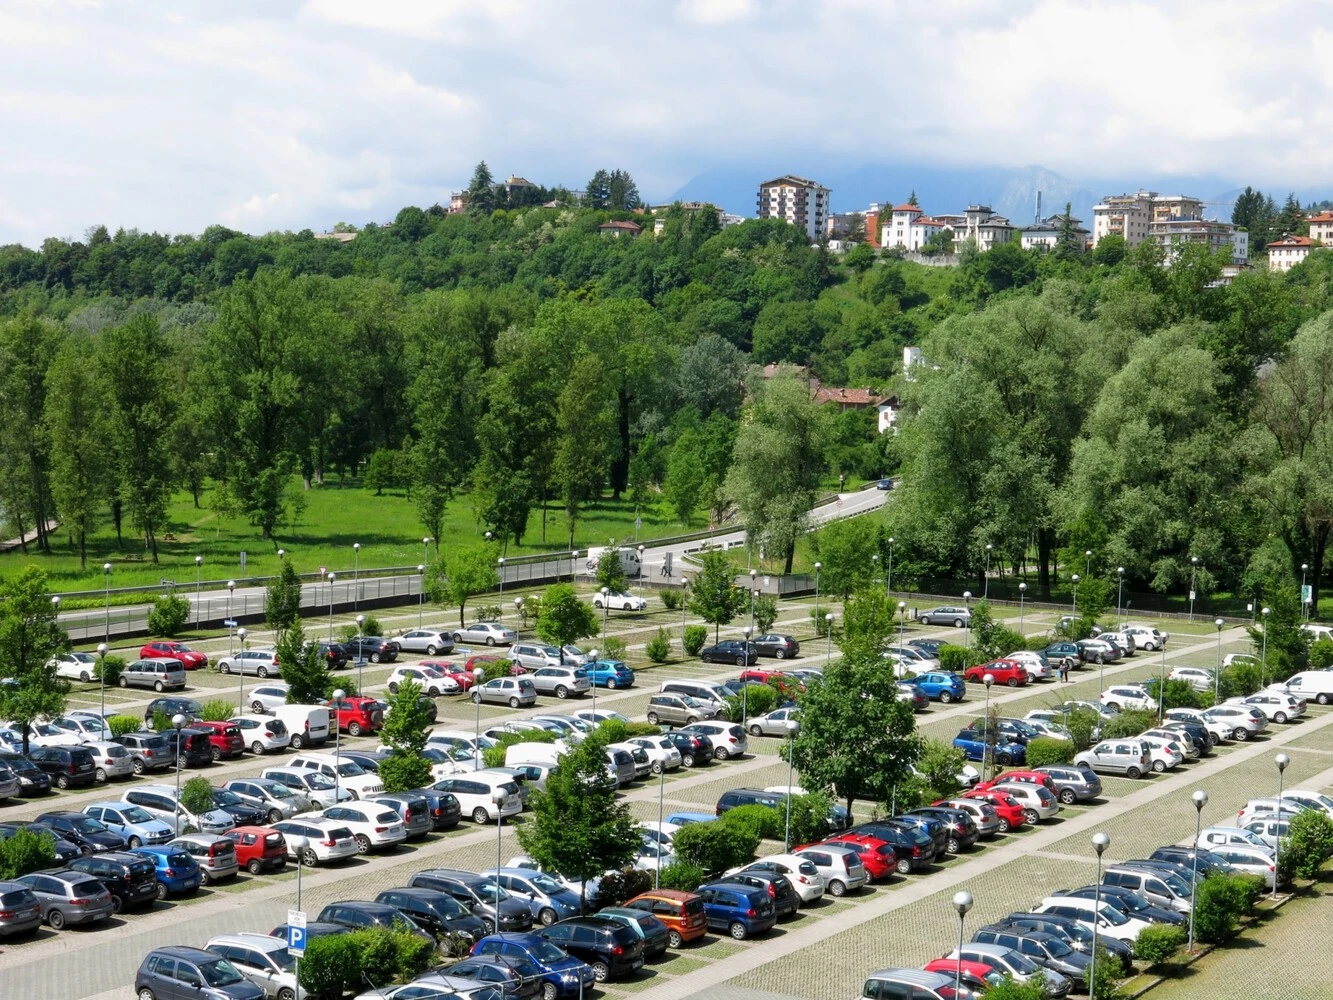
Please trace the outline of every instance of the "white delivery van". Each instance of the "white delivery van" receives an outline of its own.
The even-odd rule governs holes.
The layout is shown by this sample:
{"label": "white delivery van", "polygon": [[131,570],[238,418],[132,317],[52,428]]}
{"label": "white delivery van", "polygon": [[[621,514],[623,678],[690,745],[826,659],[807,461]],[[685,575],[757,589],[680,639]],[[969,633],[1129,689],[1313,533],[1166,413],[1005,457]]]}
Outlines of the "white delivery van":
{"label": "white delivery van", "polygon": [[329,709],[322,706],[289,704],[277,706],[272,710],[272,714],[283,722],[291,735],[290,748],[296,750],[321,745],[327,742],[331,734]]}
{"label": "white delivery van", "polygon": [[1333,671],[1313,670],[1300,672],[1288,678],[1285,684],[1288,691],[1296,697],[1326,705],[1333,701]]}
{"label": "white delivery van", "polygon": [[618,554],[623,572],[627,577],[636,578],[641,574],[641,563],[639,555],[636,549],[622,546],[614,550],[604,547],[593,547],[588,550],[585,567],[589,574],[595,573],[601,559],[609,552],[613,551]]}

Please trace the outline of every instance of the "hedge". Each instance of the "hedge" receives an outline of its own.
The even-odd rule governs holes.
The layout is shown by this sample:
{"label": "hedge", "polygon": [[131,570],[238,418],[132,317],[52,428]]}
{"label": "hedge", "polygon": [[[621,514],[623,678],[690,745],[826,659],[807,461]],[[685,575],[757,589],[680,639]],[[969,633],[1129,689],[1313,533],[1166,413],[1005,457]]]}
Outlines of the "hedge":
{"label": "hedge", "polygon": [[696,864],[687,861],[677,860],[662,869],[660,875],[660,888],[693,892],[705,881],[707,875],[703,868]]}
{"label": "hedge", "polygon": [[1048,737],[1040,737],[1033,740],[1027,745],[1026,756],[1026,765],[1031,768],[1047,765],[1062,765],[1072,763],[1076,751],[1072,741]]}
{"label": "hedge", "polygon": [[745,864],[752,860],[761,838],[746,823],[717,821],[692,823],[677,831],[673,838],[673,850],[679,859],[699,867],[708,875],[715,875],[733,867]]}
{"label": "hedge", "polygon": [[379,988],[396,981],[408,981],[418,976],[430,966],[435,949],[435,943],[411,933],[376,928],[356,931],[345,934],[319,936],[309,940],[300,967],[300,985],[318,1000],[338,1000],[347,992],[363,993],[368,982]]}
{"label": "hedge", "polygon": [[1134,956],[1145,961],[1151,966],[1159,965],[1170,960],[1187,940],[1186,932],[1181,926],[1169,924],[1153,924],[1139,932],[1134,944]]}
{"label": "hedge", "polygon": [[144,724],[141,716],[118,714],[108,718],[107,723],[113,736],[116,737],[142,729]]}
{"label": "hedge", "polygon": [[691,625],[686,627],[683,638],[684,649],[689,656],[697,656],[704,646],[708,638],[707,627],[700,625]]}

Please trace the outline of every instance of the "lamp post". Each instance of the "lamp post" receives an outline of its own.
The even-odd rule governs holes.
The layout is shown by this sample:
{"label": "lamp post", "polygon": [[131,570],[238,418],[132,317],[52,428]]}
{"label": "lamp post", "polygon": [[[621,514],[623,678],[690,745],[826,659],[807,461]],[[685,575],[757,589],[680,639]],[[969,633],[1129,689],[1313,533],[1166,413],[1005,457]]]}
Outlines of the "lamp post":
{"label": "lamp post", "polygon": [[474,771],[479,769],[481,753],[480,738],[480,721],[481,693],[475,689],[483,683],[485,672],[483,668],[479,666],[473,669],[472,674],[474,682],[473,689],[473,698],[476,709],[475,738],[474,751]]}
{"label": "lamp post", "polygon": [[964,945],[965,921],[966,914],[970,911],[974,903],[972,895],[965,891],[959,891],[953,897],[953,905],[959,917],[960,922],[959,939],[959,957],[955,969],[955,996],[961,996],[962,949]]}
{"label": "lamp post", "polygon": [[104,578],[105,600],[105,628],[104,641],[109,643],[109,586],[110,576],[112,565],[107,561],[103,566]]}
{"label": "lamp post", "polygon": [[687,578],[682,575],[682,598],[681,602],[682,618],[682,658],[686,657],[685,644],[685,632],[687,627],[688,593],[689,583]]}
{"label": "lamp post", "polygon": [[963,595],[965,603],[965,609],[967,612],[964,619],[965,639],[965,649],[970,649],[970,601],[973,595],[970,591],[964,591]]}
{"label": "lamp post", "polygon": [[499,623],[502,624],[503,602],[504,572],[505,558],[502,556],[497,558],[499,583],[499,589],[498,602],[500,610],[500,614]]}
{"label": "lamp post", "polygon": [[429,564],[429,553],[428,548],[433,539],[430,535],[422,538],[423,550],[423,563]]}
{"label": "lamp post", "polygon": [[827,641],[826,658],[826,668],[831,662],[831,654],[832,632],[834,616],[832,612],[827,612],[825,617]]}
{"label": "lamp post", "polygon": [[1214,678],[1214,704],[1219,703],[1219,685],[1220,681],[1222,633],[1225,625],[1224,619],[1217,617],[1214,623],[1217,629],[1216,660]]}
{"label": "lamp post", "polygon": [[1095,1000],[1096,981],[1095,977],[1098,921],[1100,917],[1100,893],[1101,861],[1103,853],[1109,845],[1110,839],[1106,833],[1098,832],[1092,836],[1092,842],[1096,855],[1096,876],[1094,894],[1094,919],[1092,923],[1093,937],[1088,981],[1089,991],[1089,1000]]}
{"label": "lamp post", "polygon": [[329,593],[329,642],[332,643],[333,639],[333,620],[334,598],[334,585],[336,581],[336,573],[332,572],[328,573]]}
{"label": "lamp post", "polygon": [[105,668],[104,663],[109,647],[107,643],[103,642],[98,645],[97,652],[99,657],[100,693],[100,716],[104,721],[106,717],[105,710]]}
{"label": "lamp post", "polygon": [[[233,616],[233,600],[235,585],[234,579],[227,582],[228,597],[227,602],[227,618],[229,622],[234,621]],[[228,624],[229,639],[228,652],[229,656],[232,651],[232,625]]]}
{"label": "lamp post", "polygon": [[1265,606],[1260,610],[1263,617],[1263,637],[1261,661],[1261,677],[1260,686],[1261,688],[1265,685],[1266,665],[1267,629],[1267,624],[1271,609]]}
{"label": "lamp post", "polygon": [[983,749],[983,766],[982,781],[986,780],[988,776],[988,770],[990,751],[993,735],[990,725],[989,708],[989,701],[990,691],[995,681],[994,674],[986,673],[983,677],[983,683],[985,690],[984,728],[985,738]]}
{"label": "lamp post", "polygon": [[[591,677],[589,677],[592,696],[592,710],[595,720],[597,687],[595,680]],[[601,651],[593,649],[588,652],[588,665],[595,668]]]}
{"label": "lamp post", "polygon": [[903,642],[903,637],[905,622],[905,613],[906,605],[905,601],[899,600],[897,607],[900,616],[899,631],[899,645],[901,646]]}
{"label": "lamp post", "polygon": [[1118,579],[1117,604],[1117,630],[1120,627],[1122,614],[1123,580],[1125,569],[1123,566],[1117,567]]}
{"label": "lamp post", "polygon": [[521,634],[522,626],[525,620],[523,616],[522,611],[524,600],[521,596],[513,598],[517,620],[516,629],[516,638],[521,639]]}
{"label": "lamp post", "polygon": [[814,565],[815,571],[815,616],[817,620],[819,616],[819,598],[820,594],[819,587],[819,578],[822,567],[822,562],[816,561]]}
{"label": "lamp post", "polygon": [[1198,556],[1191,556],[1191,580],[1189,596],[1189,620],[1193,621],[1194,605],[1196,594],[1196,577],[1198,562]]}
{"label": "lamp post", "polygon": [[171,723],[177,735],[175,748],[176,756],[176,772],[175,819],[174,828],[177,835],[183,832],[180,813],[180,800],[181,768],[183,756],[180,744],[180,732],[187,723],[185,716],[178,713],[172,717]]}
{"label": "lamp post", "polygon": [[603,599],[603,646],[605,646],[607,635],[607,626],[609,611],[609,588],[605,587],[600,588],[600,593]]}
{"label": "lamp post", "polygon": [[1085,551],[1085,576],[1090,576],[1090,564],[1093,553],[1090,549]]}
{"label": "lamp post", "polygon": [[248,631],[243,627],[236,632],[240,643],[240,660],[237,665],[237,670],[239,681],[239,690],[238,711],[243,713],[245,709],[244,692],[244,656]]}
{"label": "lamp post", "polygon": [[1308,563],[1301,563],[1302,574],[1301,597],[1302,616],[1303,620],[1308,618],[1309,603],[1306,596],[1306,578],[1308,570]]}
{"label": "lamp post", "polygon": [[1080,577],[1078,574],[1071,574],[1071,581],[1073,585],[1071,592],[1071,613],[1077,616],[1077,587]]}
{"label": "lamp post", "polygon": [[989,570],[991,554],[993,548],[992,544],[988,543],[985,547],[985,567],[983,581],[983,599],[988,601]]}
{"label": "lamp post", "polygon": [[335,791],[334,802],[336,806],[340,799],[340,773],[338,765],[340,758],[340,739],[341,727],[338,720],[336,706],[340,705],[345,697],[345,691],[337,688],[332,694],[332,700],[335,706],[335,710],[331,721],[335,731]]}
{"label": "lamp post", "polygon": [[1159,709],[1159,717],[1158,722],[1159,726],[1164,724],[1165,681],[1166,679],[1166,654],[1165,643],[1163,643],[1160,667],[1160,680],[1158,693]]}
{"label": "lamp post", "polygon": [[500,876],[501,860],[503,817],[502,805],[506,796],[504,791],[497,787],[491,792],[491,798],[496,811],[497,839],[496,843],[497,857],[495,880],[495,897],[496,925],[498,930],[499,924],[501,893],[499,881]]}
{"label": "lamp post", "polygon": [[[743,729],[748,718],[748,689],[749,685],[748,680],[744,680],[744,672],[742,675],[742,697],[743,699],[741,724]],[[748,626],[742,629],[745,643],[747,670],[748,673],[749,642],[753,633],[753,626]]]}
{"label": "lamp post", "polygon": [[424,564],[419,564],[417,568],[418,574],[420,578],[419,585],[419,599],[418,628],[422,626],[423,611],[424,605],[424,573],[426,568]]}
{"label": "lamp post", "polygon": [[[659,782],[659,805],[658,832],[660,836],[664,820],[664,788],[666,768],[664,762],[658,766]],[[661,859],[659,853],[658,863],[655,867],[654,874],[654,880],[655,890],[660,888]]]}
{"label": "lamp post", "polygon": [[[1191,859],[1192,879],[1192,885],[1197,883],[1197,857],[1201,824],[1201,813],[1209,798],[1208,793],[1201,789],[1195,791],[1192,795],[1192,801],[1196,810],[1196,836]],[[1195,936],[1194,927],[1194,908],[1192,905],[1189,916],[1188,945],[1188,952],[1193,953]]]}
{"label": "lamp post", "polygon": [[570,552],[571,566],[571,583],[575,583],[577,573],[576,562],[578,555],[578,550],[575,549]]}
{"label": "lamp post", "polygon": [[1024,582],[1019,582],[1020,604],[1020,634],[1025,636],[1024,623],[1025,601],[1025,592],[1028,585]]}
{"label": "lamp post", "polygon": [[53,595],[50,600],[52,607],[53,615],[58,616],[62,598],[58,595]]}
{"label": "lamp post", "polygon": [[750,582],[750,599],[751,627],[753,628],[755,624],[755,609],[757,590],[756,581],[758,570],[753,568],[749,570]]}
{"label": "lamp post", "polygon": [[[1284,771],[1291,759],[1284,753],[1278,753],[1275,759],[1278,771],[1278,818],[1281,819]],[[1277,893],[1278,874],[1280,870],[1281,839],[1279,835],[1275,840],[1274,873],[1271,897],[1275,900]]]}
{"label": "lamp post", "polygon": [[638,571],[639,595],[642,598],[643,582],[643,570],[644,564],[643,559],[645,550],[645,546],[640,543],[637,548],[639,558]]}
{"label": "lamp post", "polygon": [[358,682],[357,691],[358,695],[363,694],[362,675],[363,667],[365,660],[364,650],[362,642],[363,638],[363,630],[365,619],[364,615],[359,614],[356,616],[358,647],[358,652],[356,660]]}
{"label": "lamp post", "polygon": [[788,718],[785,724],[787,735],[787,761],[788,765],[785,832],[784,839],[784,853],[788,853],[790,849],[790,835],[791,803],[793,787],[792,775],[793,763],[793,751],[794,737],[799,729],[799,724],[796,719]]}
{"label": "lamp post", "polygon": [[877,578],[879,555],[875,553],[871,555],[872,565],[872,574],[871,583],[874,583]]}
{"label": "lamp post", "polygon": [[201,568],[204,557],[196,555],[195,559],[196,571],[196,588],[195,619],[196,631],[199,627],[200,619],[201,583]]}
{"label": "lamp post", "polygon": [[895,537],[891,536],[887,539],[888,547],[888,554],[886,584],[886,595],[891,593],[891,580],[893,560],[893,548],[895,541]]}
{"label": "lamp post", "polygon": [[354,606],[354,610],[357,610],[359,599],[359,551],[361,546],[359,542],[353,544],[354,554],[354,588],[353,592]]}

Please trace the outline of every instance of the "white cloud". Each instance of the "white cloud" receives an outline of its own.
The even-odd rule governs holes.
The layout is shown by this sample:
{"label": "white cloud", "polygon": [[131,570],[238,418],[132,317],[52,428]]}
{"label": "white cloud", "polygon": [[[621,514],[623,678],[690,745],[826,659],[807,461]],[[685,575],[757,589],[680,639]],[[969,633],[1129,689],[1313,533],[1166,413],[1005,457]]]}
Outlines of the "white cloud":
{"label": "white cloud", "polygon": [[707,25],[725,24],[752,18],[759,10],[758,0],[680,0],[677,6],[677,13],[684,20],[698,24]]}

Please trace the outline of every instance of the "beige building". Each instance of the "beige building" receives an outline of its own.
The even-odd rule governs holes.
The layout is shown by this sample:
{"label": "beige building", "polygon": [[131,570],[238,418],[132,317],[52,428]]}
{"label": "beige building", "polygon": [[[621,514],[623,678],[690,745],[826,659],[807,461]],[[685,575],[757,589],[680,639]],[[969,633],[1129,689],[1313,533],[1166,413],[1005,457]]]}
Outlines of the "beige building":
{"label": "beige building", "polygon": [[1309,236],[1323,244],[1333,243],[1333,212],[1324,211],[1307,218],[1309,226]]}
{"label": "beige building", "polygon": [[1285,272],[1305,260],[1312,250],[1316,248],[1316,242],[1312,238],[1296,235],[1289,235],[1267,243],[1268,263],[1270,271]]}
{"label": "beige building", "polygon": [[986,251],[1001,243],[1012,241],[1015,230],[1006,218],[994,214],[990,206],[982,205],[969,205],[964,212],[964,224],[961,230],[955,229],[955,248],[971,240],[979,251]]}
{"label": "beige building", "polygon": [[758,192],[758,219],[775,218],[782,219],[804,231],[811,242],[819,242],[826,238],[827,221],[830,213],[830,190],[814,181],[793,175],[786,175],[760,184]]}
{"label": "beige building", "polygon": [[1228,222],[1191,217],[1166,216],[1150,224],[1149,237],[1165,248],[1169,260],[1180,246],[1191,243],[1204,244],[1215,252],[1228,251],[1234,264],[1247,264],[1249,259],[1248,232]]}
{"label": "beige building", "polygon": [[1120,235],[1129,248],[1136,247],[1149,237],[1151,225],[1179,218],[1203,219],[1204,204],[1200,199],[1184,195],[1161,195],[1156,192],[1141,189],[1135,193],[1107,196],[1093,208],[1092,246],[1108,235]]}

